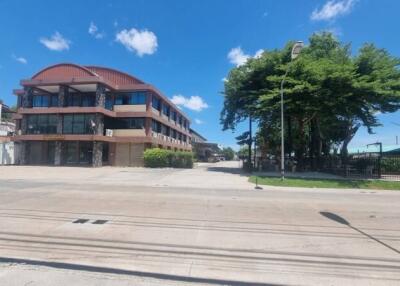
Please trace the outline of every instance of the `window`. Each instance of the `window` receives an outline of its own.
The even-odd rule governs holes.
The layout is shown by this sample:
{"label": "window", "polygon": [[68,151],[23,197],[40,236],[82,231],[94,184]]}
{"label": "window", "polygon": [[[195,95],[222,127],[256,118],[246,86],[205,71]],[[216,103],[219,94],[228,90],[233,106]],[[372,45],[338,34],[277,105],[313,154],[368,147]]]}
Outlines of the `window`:
{"label": "window", "polygon": [[145,119],[143,118],[116,118],[110,121],[112,122],[106,122],[108,126],[105,128],[110,129],[144,129],[145,127]]}
{"label": "window", "polygon": [[162,107],[162,111],[165,116],[169,117],[170,115],[170,108],[167,104],[163,104]]}
{"label": "window", "polygon": [[134,92],[130,97],[130,104],[137,105],[141,105],[146,104],[146,99],[147,97],[145,92]]}
{"label": "window", "polygon": [[105,108],[109,110],[112,110],[113,106],[113,98],[111,94],[106,94],[105,104]]}
{"label": "window", "polygon": [[29,115],[27,119],[27,133],[30,134],[56,134],[57,132],[57,128],[58,120],[57,115],[53,114],[41,114],[39,115]]}
{"label": "window", "polygon": [[81,106],[86,107],[96,106],[95,105],[95,96],[93,95],[86,94],[82,94],[81,99],[82,101]]}
{"label": "window", "polygon": [[92,160],[92,155],[93,143],[91,142],[79,141],[73,141],[71,142],[65,142],[64,144],[65,148],[64,146],[63,162],[67,164],[81,164],[85,165],[87,164],[91,164]]}
{"label": "window", "polygon": [[87,107],[91,107],[95,106],[95,93],[79,93],[76,92],[72,93],[68,93],[66,96],[66,106],[71,106],[82,107],[80,106]]}
{"label": "window", "polygon": [[178,112],[174,111],[172,113],[172,118],[175,123],[177,120],[177,113]]}
{"label": "window", "polygon": [[115,104],[116,105],[142,105],[146,104],[146,101],[147,97],[145,92],[135,92],[131,93],[121,93],[116,95]]}
{"label": "window", "polygon": [[161,123],[155,120],[152,120],[152,131],[158,133],[162,132],[161,131]]}
{"label": "window", "polygon": [[154,95],[153,94],[152,101],[152,107],[157,110],[161,110],[161,100],[157,97]]}
{"label": "window", "polygon": [[164,125],[162,125],[161,128],[161,132],[163,135],[170,136],[170,128],[168,126]]}
{"label": "window", "polygon": [[58,105],[58,95],[54,95],[50,97],[51,99],[51,106],[53,107],[57,107]]}
{"label": "window", "polygon": [[33,95],[32,102],[32,106],[35,107],[43,107],[58,106],[58,96],[56,95]]}
{"label": "window", "polygon": [[94,132],[94,115],[90,114],[66,114],[68,115],[64,115],[63,122],[63,133],[66,134],[93,134]]}
{"label": "window", "polygon": [[182,126],[182,117],[180,114],[178,118],[179,118],[179,125]]}
{"label": "window", "polygon": [[177,131],[174,129],[172,129],[172,136],[175,140],[177,137]]}

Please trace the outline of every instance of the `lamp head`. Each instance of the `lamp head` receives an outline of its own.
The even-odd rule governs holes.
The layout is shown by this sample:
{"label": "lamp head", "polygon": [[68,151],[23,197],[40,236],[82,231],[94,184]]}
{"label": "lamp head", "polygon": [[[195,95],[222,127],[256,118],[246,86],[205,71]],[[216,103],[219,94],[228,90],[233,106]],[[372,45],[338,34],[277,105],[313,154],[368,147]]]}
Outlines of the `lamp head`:
{"label": "lamp head", "polygon": [[297,58],[304,46],[304,43],[302,41],[298,41],[293,45],[291,53],[291,58],[292,60],[296,58]]}

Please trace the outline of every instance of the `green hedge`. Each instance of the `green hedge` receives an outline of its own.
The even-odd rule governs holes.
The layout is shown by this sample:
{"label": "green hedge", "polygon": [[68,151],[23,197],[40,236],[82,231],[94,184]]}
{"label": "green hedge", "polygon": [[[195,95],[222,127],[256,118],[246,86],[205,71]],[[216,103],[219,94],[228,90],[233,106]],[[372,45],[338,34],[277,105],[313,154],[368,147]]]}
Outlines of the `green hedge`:
{"label": "green hedge", "polygon": [[390,158],[382,158],[381,161],[382,171],[385,172],[400,173],[400,158],[395,158],[397,157]]}
{"label": "green hedge", "polygon": [[153,148],[151,149],[146,149],[144,153],[144,163],[145,167],[156,168],[168,167],[181,168],[193,168],[193,155],[191,152],[187,152],[175,151],[157,148]]}

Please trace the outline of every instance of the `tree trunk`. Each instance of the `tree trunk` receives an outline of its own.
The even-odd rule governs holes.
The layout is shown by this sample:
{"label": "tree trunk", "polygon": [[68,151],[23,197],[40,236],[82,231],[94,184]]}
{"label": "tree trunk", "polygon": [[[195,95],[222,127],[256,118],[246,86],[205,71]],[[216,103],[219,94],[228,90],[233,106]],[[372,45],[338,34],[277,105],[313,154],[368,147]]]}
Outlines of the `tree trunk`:
{"label": "tree trunk", "polygon": [[302,118],[298,118],[298,144],[296,152],[297,164],[297,168],[299,171],[303,171],[304,169],[304,162],[305,142],[304,123],[304,122]]}
{"label": "tree trunk", "polygon": [[292,119],[289,115],[287,118],[287,153],[289,154],[289,158],[291,158],[291,155],[293,150],[293,146],[292,129]]}
{"label": "tree trunk", "polygon": [[351,141],[355,135],[358,130],[360,126],[360,124],[357,124],[353,126],[353,122],[351,121],[350,121],[347,127],[346,132],[346,136],[343,141],[340,154],[341,154],[342,161],[343,163],[347,163],[348,155],[348,145]]}

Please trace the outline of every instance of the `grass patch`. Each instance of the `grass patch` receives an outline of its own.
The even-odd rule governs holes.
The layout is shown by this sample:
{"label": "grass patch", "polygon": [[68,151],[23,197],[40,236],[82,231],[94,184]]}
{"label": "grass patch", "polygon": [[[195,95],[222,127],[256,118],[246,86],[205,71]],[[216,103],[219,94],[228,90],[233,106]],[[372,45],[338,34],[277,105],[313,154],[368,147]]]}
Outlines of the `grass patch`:
{"label": "grass patch", "polygon": [[283,181],[278,177],[272,177],[252,176],[249,178],[249,182],[256,183],[256,177],[258,180],[258,184],[261,185],[284,186],[293,187],[322,188],[340,188],[373,189],[400,190],[400,182],[387,181],[377,180],[361,180],[319,179],[295,178],[287,178]]}

